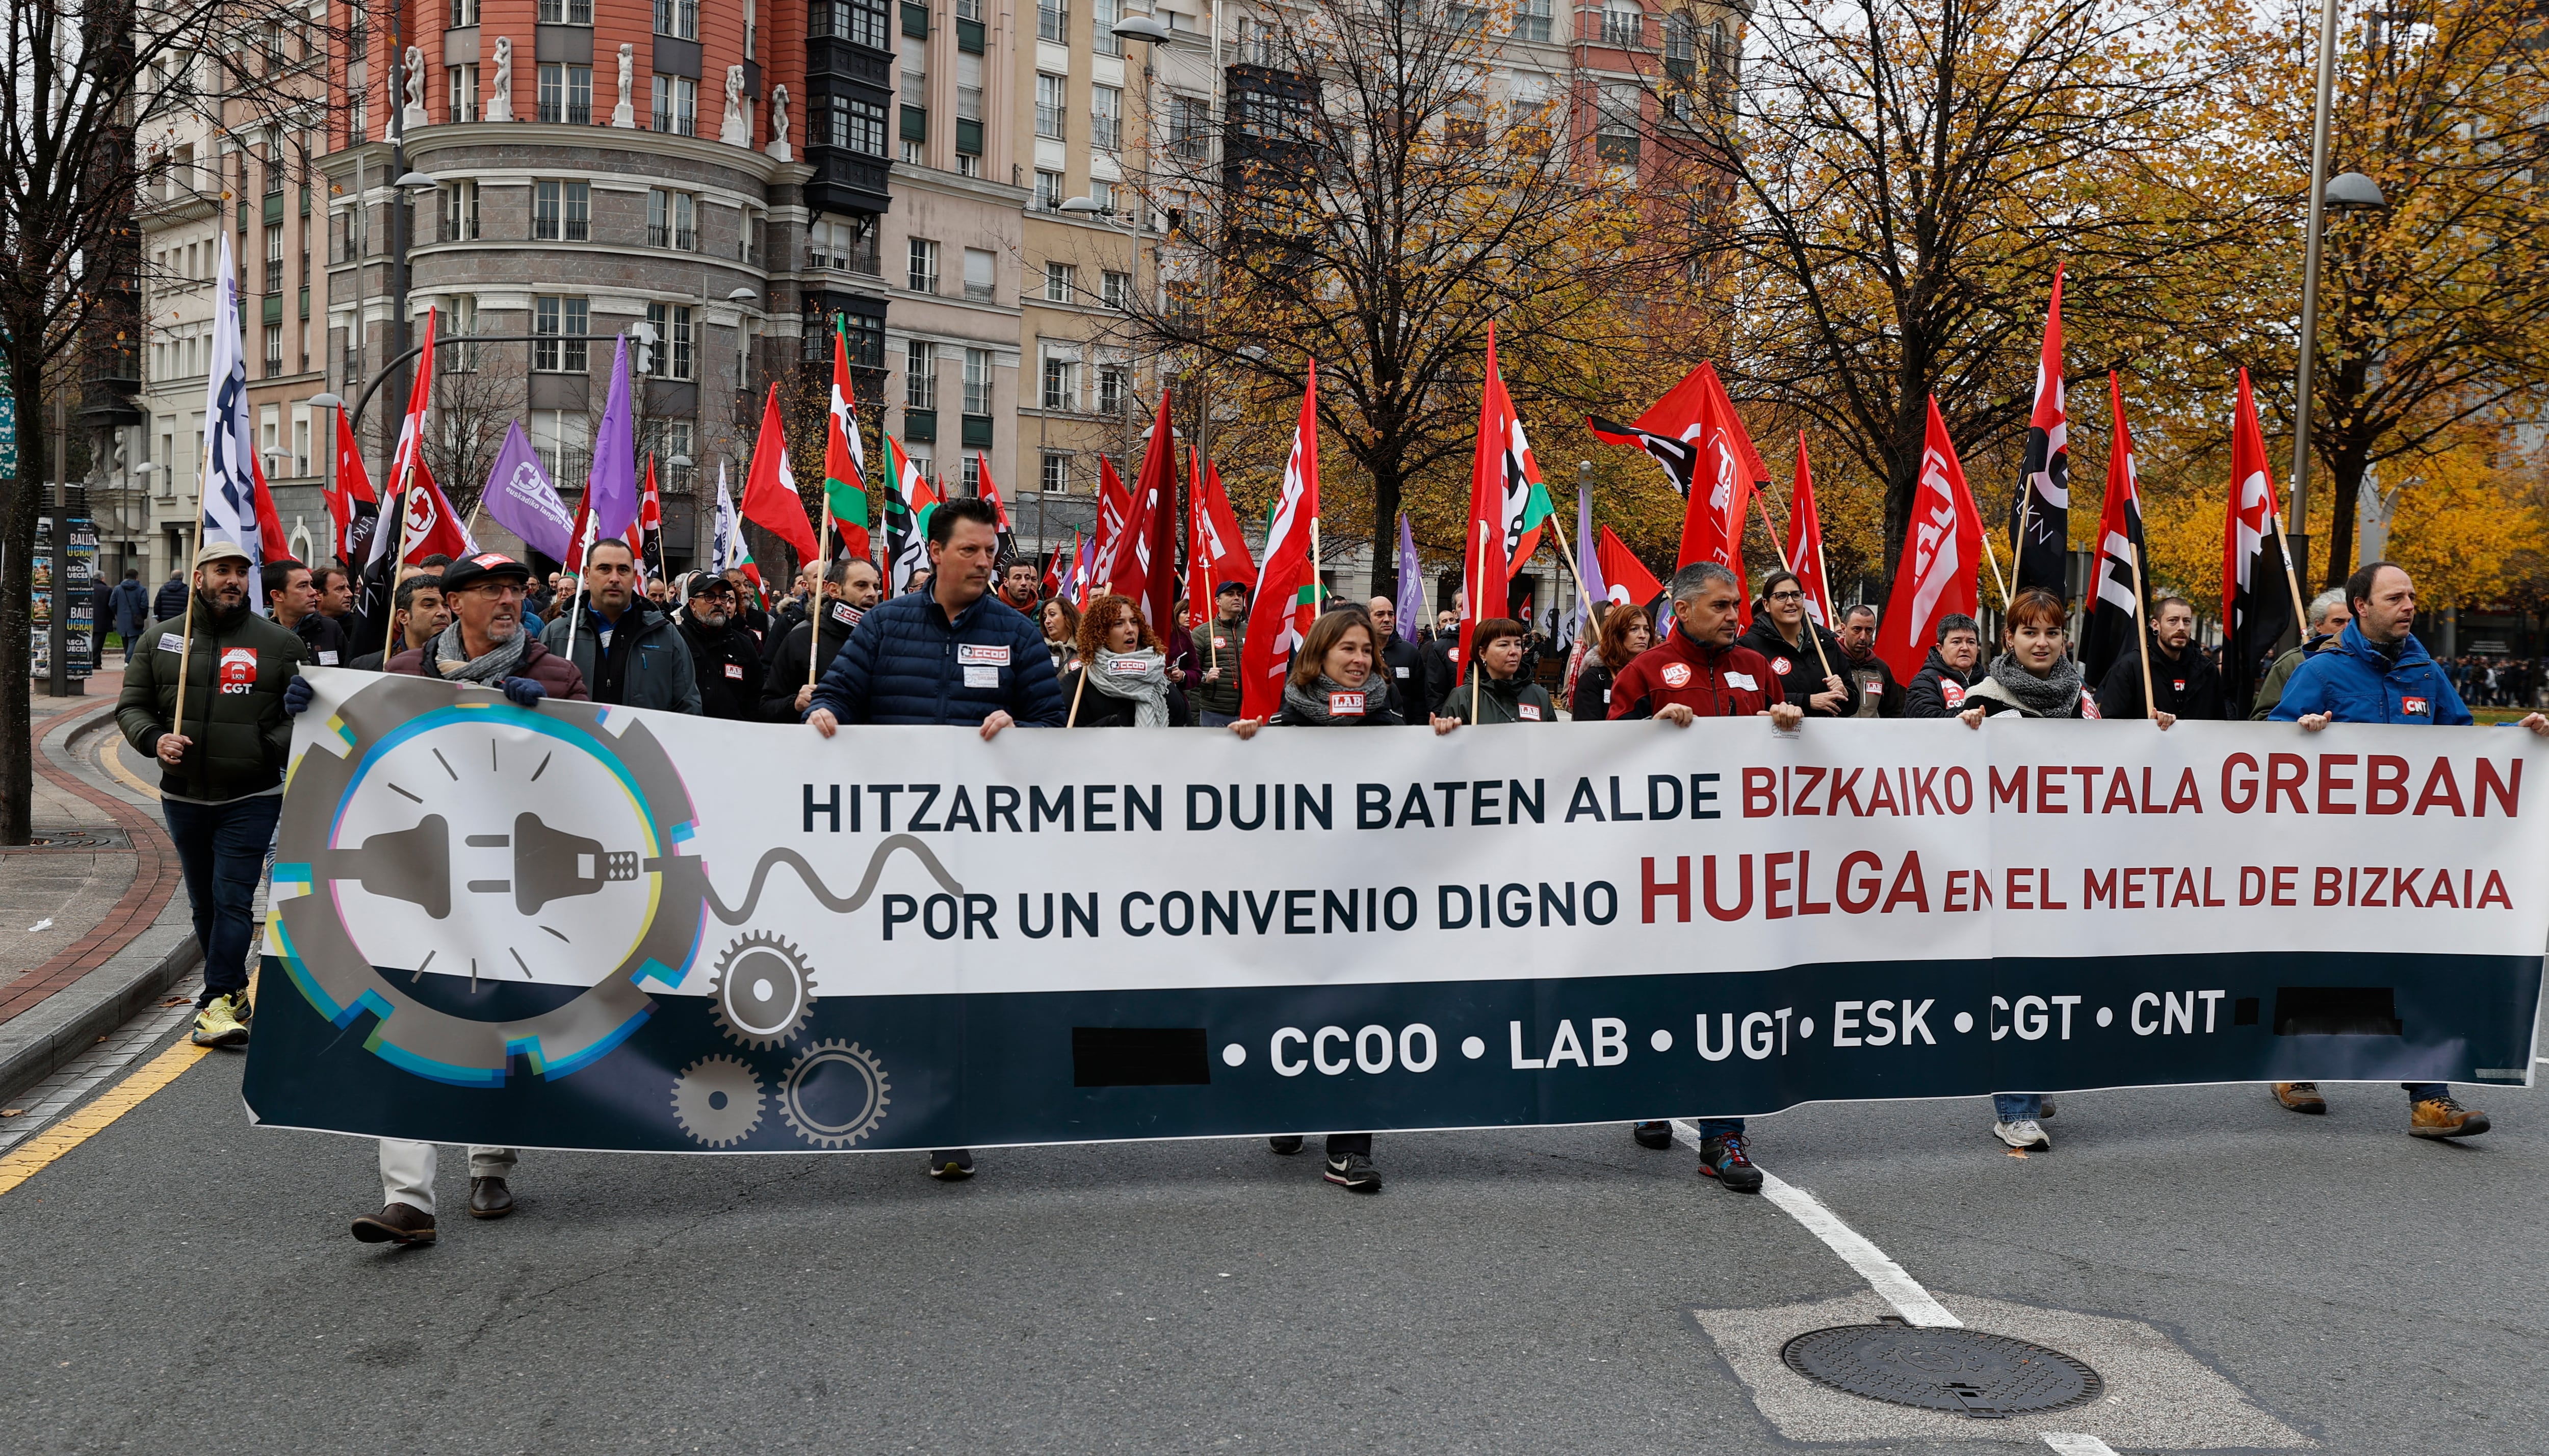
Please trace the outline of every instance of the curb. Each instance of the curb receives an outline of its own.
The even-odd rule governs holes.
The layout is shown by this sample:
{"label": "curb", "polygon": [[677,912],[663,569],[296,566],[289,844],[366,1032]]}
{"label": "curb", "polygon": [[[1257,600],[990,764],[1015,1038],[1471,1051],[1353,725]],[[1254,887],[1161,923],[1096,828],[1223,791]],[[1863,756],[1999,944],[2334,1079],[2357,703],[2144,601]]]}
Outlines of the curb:
{"label": "curb", "polygon": [[[132,972],[103,999],[43,1038],[0,1054],[0,1098],[7,1097],[47,1076],[159,1000],[202,961],[201,951],[190,932],[155,962]],[[101,967],[91,978],[112,974]]]}

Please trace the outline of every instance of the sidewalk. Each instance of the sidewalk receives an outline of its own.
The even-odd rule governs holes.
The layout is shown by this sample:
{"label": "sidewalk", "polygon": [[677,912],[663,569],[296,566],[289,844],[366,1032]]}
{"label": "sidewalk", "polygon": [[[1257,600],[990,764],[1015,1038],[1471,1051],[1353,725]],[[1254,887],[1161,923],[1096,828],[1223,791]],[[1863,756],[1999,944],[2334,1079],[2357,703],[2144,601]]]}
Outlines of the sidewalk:
{"label": "sidewalk", "polygon": [[34,846],[0,848],[0,1098],[41,1078],[154,1002],[199,960],[176,856],[161,826],[154,798],[102,770],[97,751],[118,741],[113,709],[123,676],[119,667],[92,676],[83,698],[35,700]]}

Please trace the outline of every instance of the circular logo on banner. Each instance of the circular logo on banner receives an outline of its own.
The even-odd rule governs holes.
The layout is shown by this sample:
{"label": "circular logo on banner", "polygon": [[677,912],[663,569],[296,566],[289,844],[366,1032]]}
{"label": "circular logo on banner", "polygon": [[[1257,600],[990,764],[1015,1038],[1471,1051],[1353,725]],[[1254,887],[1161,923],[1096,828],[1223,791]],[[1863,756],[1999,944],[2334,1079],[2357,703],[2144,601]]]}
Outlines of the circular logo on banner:
{"label": "circular logo on banner", "polygon": [[1686,663],[1674,662],[1664,666],[1661,671],[1661,680],[1667,688],[1677,689],[1686,686],[1692,679],[1692,670]]}
{"label": "circular logo on banner", "polygon": [[1783,678],[1790,673],[1792,668],[1792,660],[1785,656],[1780,656],[1773,659],[1770,665],[1772,673]]}

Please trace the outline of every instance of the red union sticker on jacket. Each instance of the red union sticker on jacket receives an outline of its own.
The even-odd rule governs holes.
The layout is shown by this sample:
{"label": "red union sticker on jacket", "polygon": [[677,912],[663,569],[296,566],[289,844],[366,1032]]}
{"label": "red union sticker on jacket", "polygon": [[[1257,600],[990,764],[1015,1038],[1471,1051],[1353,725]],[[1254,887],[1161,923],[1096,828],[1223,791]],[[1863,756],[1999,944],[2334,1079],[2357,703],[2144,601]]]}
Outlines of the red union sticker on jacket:
{"label": "red union sticker on jacket", "polygon": [[243,694],[253,690],[257,674],[257,654],[253,648],[243,647],[223,648],[218,664],[220,689],[225,695]]}
{"label": "red union sticker on jacket", "polygon": [[1526,722],[1541,722],[1541,709],[1535,704],[1525,703],[1517,705],[1517,712],[1520,720]]}
{"label": "red union sticker on jacket", "polygon": [[1777,676],[1784,677],[1791,672],[1793,665],[1791,659],[1783,655],[1775,658],[1771,661],[1770,666],[1772,673]]}
{"label": "red union sticker on jacket", "polygon": [[1966,695],[1966,689],[1952,680],[1940,678],[1939,687],[1944,706],[1954,708],[1960,705]]}
{"label": "red union sticker on jacket", "polygon": [[957,657],[960,665],[985,665],[1005,666],[1011,663],[1011,649],[1005,645],[966,644],[961,643],[957,647]]}
{"label": "red union sticker on jacket", "polygon": [[1366,694],[1359,692],[1330,692],[1329,697],[1329,713],[1336,717],[1359,717],[1366,715]]}
{"label": "red union sticker on jacket", "polygon": [[1674,662],[1665,665],[1660,672],[1661,680],[1667,688],[1677,689],[1687,685],[1692,677],[1692,670],[1686,663]]}
{"label": "red union sticker on jacket", "polygon": [[2429,716],[2429,704],[2426,698],[2418,696],[2404,696],[2402,712],[2407,716]]}

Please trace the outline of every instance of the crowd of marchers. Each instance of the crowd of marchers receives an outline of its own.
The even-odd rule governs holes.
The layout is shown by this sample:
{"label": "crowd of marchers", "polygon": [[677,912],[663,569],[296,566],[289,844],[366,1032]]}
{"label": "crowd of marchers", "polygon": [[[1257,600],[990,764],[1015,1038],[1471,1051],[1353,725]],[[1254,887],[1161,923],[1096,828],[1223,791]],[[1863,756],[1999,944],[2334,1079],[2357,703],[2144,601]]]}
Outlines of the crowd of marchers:
{"label": "crowd of marchers", "polygon": [[[1596,606],[1551,692],[1537,667],[1545,640],[1519,620],[1488,618],[1461,631],[1454,612],[1429,625],[1399,623],[1388,599],[1331,603],[1315,615],[1289,661],[1274,711],[1242,717],[1247,588],[1227,583],[1192,631],[1176,621],[1163,635],[1126,596],[1047,597],[1032,562],[1001,556],[997,516],[987,501],[943,502],[927,522],[927,566],[891,598],[874,564],[852,557],[806,573],[771,612],[736,572],[650,578],[622,540],[595,542],[575,575],[536,581],[529,565],[493,552],[403,567],[379,623],[354,610],[353,586],[341,568],[250,560],[227,541],[206,543],[171,609],[133,631],[118,721],[128,740],[160,765],[162,802],[207,961],[195,1042],[237,1047],[249,1038],[250,909],[273,842],[293,718],[315,697],[302,666],[342,665],[473,685],[521,704],[586,700],[740,721],[800,723],[828,737],[843,725],[962,725],[989,739],[1010,728],[1201,727],[1248,740],[1269,729],[1416,726],[1433,733],[1564,721],[1761,717],[1783,731],[1826,718],[2146,720],[2163,731],[2179,721],[2254,717],[2313,733],[2332,723],[2471,725],[2459,683],[2414,637],[2415,585],[2402,567],[2373,562],[2309,605],[2307,638],[2272,663],[2252,704],[2226,702],[2220,673],[2195,642],[2195,609],[2180,597],[2155,602],[2144,643],[2090,683],[2071,652],[2065,604],[2041,589],[2018,592],[1991,653],[1973,618],[1945,616],[1924,666],[1905,683],[1876,654],[1878,610],[1852,606],[1832,631],[1814,621],[1795,576],[1771,572],[1748,604],[1733,571],[1703,562],[1673,576],[1663,610]],[[366,1242],[425,1243],[435,1238],[432,1145],[384,1140],[379,1151],[385,1206],[353,1226]],[[1740,1193],[1761,1188],[1741,1118],[1699,1122],[1699,1172]],[[2409,1132],[2428,1139],[2474,1136],[2490,1125],[2441,1084],[2408,1084]],[[2016,1091],[1994,1096],[1993,1135],[2016,1149],[2048,1148],[2052,1099]],[[514,1149],[471,1147],[469,1213],[481,1218],[513,1213]],[[1321,1176],[1350,1192],[1380,1188],[1369,1132],[1327,1134]],[[970,1149],[938,1149],[924,1167],[943,1182],[975,1175]],[[2286,1110],[2324,1113],[2316,1086],[2290,1082],[2270,1089]],[[1673,1124],[1645,1121],[1631,1130],[1641,1146],[1669,1149]],[[2549,719],[2532,713],[2518,727],[2549,736]],[[1271,1140],[1276,1154],[1303,1150],[1296,1134]]]}

